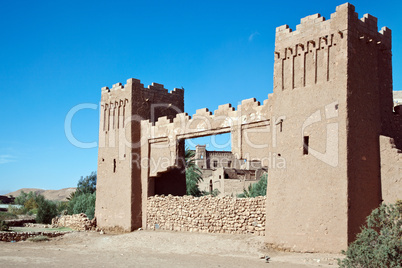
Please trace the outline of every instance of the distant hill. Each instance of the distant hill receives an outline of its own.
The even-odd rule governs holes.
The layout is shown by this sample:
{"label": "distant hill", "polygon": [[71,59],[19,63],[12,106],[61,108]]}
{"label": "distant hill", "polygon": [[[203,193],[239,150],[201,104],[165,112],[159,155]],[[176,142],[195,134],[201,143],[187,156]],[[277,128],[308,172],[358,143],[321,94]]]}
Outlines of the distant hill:
{"label": "distant hill", "polygon": [[34,188],[23,188],[13,192],[6,194],[6,196],[8,196],[12,195],[14,197],[18,197],[22,191],[26,192],[24,193],[29,193],[30,191],[35,192],[44,196],[46,199],[54,201],[66,201],[68,196],[71,194],[69,193],[75,192],[76,188],[74,187],[70,187],[72,188],[66,188],[58,190],[46,190]]}

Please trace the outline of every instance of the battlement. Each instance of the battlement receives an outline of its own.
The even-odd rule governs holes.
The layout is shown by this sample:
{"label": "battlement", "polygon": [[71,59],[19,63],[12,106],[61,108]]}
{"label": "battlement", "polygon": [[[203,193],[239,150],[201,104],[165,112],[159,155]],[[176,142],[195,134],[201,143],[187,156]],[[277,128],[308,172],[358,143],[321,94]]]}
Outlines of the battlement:
{"label": "battlement", "polygon": [[287,25],[283,25],[276,28],[276,36],[277,40],[281,40],[286,39],[307,31],[312,30],[316,31],[317,29],[322,30],[330,30],[339,32],[340,34],[348,28],[355,26],[359,32],[369,32],[373,35],[379,34],[387,39],[391,39],[391,31],[387,27],[383,27],[378,33],[377,18],[369,14],[365,14],[359,20],[358,15],[355,11],[355,7],[351,3],[346,3],[336,7],[336,12],[331,14],[331,18],[327,20],[319,14],[310,15],[301,19],[300,24],[296,26],[296,30],[294,31]]}
{"label": "battlement", "polygon": [[171,91],[169,93],[168,89],[164,88],[164,84],[154,83],[154,82],[150,85],[147,86],[149,87],[144,87],[144,86],[139,79],[131,78],[127,80],[126,85],[123,86],[122,83],[119,83],[113,84],[112,88],[106,87],[102,87],[101,92],[103,93],[101,94],[108,93],[118,90],[125,91],[126,86],[129,85],[136,85],[136,88],[139,88],[144,91],[153,92],[163,93],[170,94],[184,95],[184,89],[180,88],[175,88]]}
{"label": "battlement", "polygon": [[[196,110],[196,113],[190,116],[186,113],[178,113],[175,117],[170,119],[165,116],[158,118],[154,125],[155,130],[156,129],[167,125],[173,123],[177,124],[185,122],[190,125],[189,121],[194,120],[209,121],[220,120],[223,118],[238,118],[242,117],[243,119],[242,123],[249,123],[253,121],[262,121],[269,118],[266,114],[268,110],[267,108],[269,103],[266,99],[262,106],[259,101],[254,98],[249,98],[251,99],[242,100],[241,104],[238,105],[237,110],[233,107],[230,103],[218,106],[218,109],[212,113],[208,108],[204,108]],[[150,120],[142,120],[147,121],[152,124]]]}
{"label": "battlement", "polygon": [[331,82],[338,76],[342,77],[342,73],[338,70],[343,70],[339,63],[346,61],[345,54],[346,49],[350,42],[354,42],[358,48],[356,53],[365,53],[369,55],[374,55],[374,53],[388,53],[390,56],[391,48],[391,30],[385,26],[378,33],[377,18],[369,14],[365,14],[360,20],[354,6],[348,3],[336,7],[336,13],[331,14],[331,18],[327,20],[319,14],[314,14],[301,19],[300,24],[296,26],[295,32],[286,24],[276,28],[275,60],[274,69],[275,74],[274,85],[274,91],[308,87],[318,84]]}

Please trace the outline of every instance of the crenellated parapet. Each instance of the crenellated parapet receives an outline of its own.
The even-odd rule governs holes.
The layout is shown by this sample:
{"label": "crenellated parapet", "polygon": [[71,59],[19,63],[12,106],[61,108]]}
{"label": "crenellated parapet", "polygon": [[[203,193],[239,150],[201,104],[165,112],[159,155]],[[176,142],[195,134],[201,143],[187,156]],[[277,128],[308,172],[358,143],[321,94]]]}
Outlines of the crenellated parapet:
{"label": "crenellated parapet", "polygon": [[144,87],[144,86],[139,79],[129,78],[124,86],[120,83],[113,84],[112,88],[106,87],[102,87],[101,91],[103,95],[104,94],[108,94],[108,96],[112,96],[114,91],[126,91],[126,88],[129,86],[130,89],[133,88],[151,93],[157,94],[161,94],[184,95],[184,89],[176,88],[173,90],[169,92],[168,89],[164,88],[164,84],[154,83],[154,82],[150,85],[147,86],[149,87]]}
{"label": "crenellated parapet", "polygon": [[296,30],[293,31],[287,24],[276,28],[275,65],[274,63],[275,73],[274,91],[279,91],[311,86],[332,81],[338,76],[344,76],[345,73],[338,71],[344,67],[336,64],[347,57],[346,48],[347,42],[358,40],[366,46],[370,46],[382,53],[390,53],[391,45],[391,30],[384,26],[378,33],[377,18],[368,14],[359,19],[354,6],[348,3],[336,7],[336,13],[331,14],[331,18],[327,20],[319,14],[311,15],[301,19],[301,23],[296,26]]}
{"label": "crenellated parapet", "polygon": [[[118,83],[114,84],[111,88],[107,87],[103,87],[101,91],[101,119],[102,129],[105,131],[116,128],[124,128],[127,121],[127,116],[131,117],[133,115],[139,116],[143,119],[150,119],[153,121],[160,116],[164,114],[171,118],[180,111],[181,113],[184,108],[184,89],[176,88],[170,92],[165,88],[163,84],[153,83],[147,87],[144,86],[139,79],[129,78],[125,85]],[[128,111],[129,105],[131,105],[129,110]]]}
{"label": "crenellated parapet", "polygon": [[390,28],[384,27],[378,32],[377,18],[369,14],[364,14],[360,20],[358,17],[358,13],[355,12],[355,7],[349,3],[344,4],[336,7],[336,12],[331,14],[330,20],[327,20],[319,14],[313,14],[301,19],[300,24],[296,26],[296,30],[293,31],[288,25],[283,25],[276,28],[276,37],[277,41],[280,41],[300,35],[305,35],[316,36],[317,31],[333,31],[337,30],[340,35],[346,30],[356,30],[361,33],[366,32],[381,39],[391,39],[391,33]]}
{"label": "crenellated parapet", "polygon": [[[174,118],[169,119],[165,116],[158,118],[154,125],[148,120],[142,122],[144,126],[148,125],[150,136],[149,138],[159,138],[169,136],[165,129],[168,129],[180,135],[186,135],[194,132],[220,130],[227,128],[235,127],[236,124],[249,124],[262,121],[269,121],[270,116],[267,107],[269,102],[265,102],[262,106],[255,98],[251,98],[242,101],[240,105],[238,105],[237,110],[230,104],[221,105],[212,113],[207,108],[199,109],[191,117],[186,113],[177,114]],[[229,132],[227,129],[225,132]]]}
{"label": "crenellated parapet", "polygon": [[[143,139],[148,141],[152,152],[156,152],[156,155],[151,154],[150,157],[154,158],[163,151],[165,154],[173,156],[169,160],[169,165],[161,166],[155,165],[150,168],[151,172],[150,176],[155,176],[159,173],[165,171],[169,167],[177,166],[177,156],[176,151],[179,142],[185,139],[227,133],[231,133],[232,137],[232,152],[239,158],[248,158],[244,154],[242,148],[256,142],[258,147],[266,141],[258,138],[253,139],[253,135],[263,128],[266,133],[270,126],[270,116],[269,106],[273,104],[266,100],[262,105],[255,98],[243,100],[236,110],[231,104],[220,105],[213,113],[206,108],[199,109],[191,117],[186,113],[179,113],[175,117],[170,119],[166,116],[160,117],[154,124],[149,120],[145,120],[141,121],[141,135]],[[146,144],[144,149],[149,148]]]}

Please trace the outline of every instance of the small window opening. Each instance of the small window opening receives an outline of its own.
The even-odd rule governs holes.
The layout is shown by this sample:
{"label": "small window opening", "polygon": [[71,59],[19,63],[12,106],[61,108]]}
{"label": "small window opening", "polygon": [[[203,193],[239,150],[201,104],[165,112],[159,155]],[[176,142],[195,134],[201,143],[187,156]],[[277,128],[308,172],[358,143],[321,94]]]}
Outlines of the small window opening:
{"label": "small window opening", "polygon": [[228,161],[228,167],[231,167],[232,163],[232,161]]}
{"label": "small window opening", "polygon": [[114,167],[113,168],[113,172],[116,173],[116,159],[113,159],[113,163]]}
{"label": "small window opening", "polygon": [[303,155],[308,155],[309,140],[309,136],[304,136],[303,141]]}
{"label": "small window opening", "polygon": [[213,161],[213,166],[216,167],[218,166],[218,161],[216,160]]}

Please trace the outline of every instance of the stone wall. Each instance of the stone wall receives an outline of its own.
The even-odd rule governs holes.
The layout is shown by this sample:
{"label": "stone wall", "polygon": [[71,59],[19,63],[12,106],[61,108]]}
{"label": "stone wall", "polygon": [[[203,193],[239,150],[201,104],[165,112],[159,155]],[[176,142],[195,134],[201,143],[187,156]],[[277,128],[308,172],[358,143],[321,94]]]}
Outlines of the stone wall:
{"label": "stone wall", "polygon": [[31,217],[29,218],[19,219],[15,219],[5,220],[4,222],[10,227],[24,226],[26,224],[30,223],[34,223],[36,222],[35,217]]}
{"label": "stone wall", "polygon": [[251,234],[265,236],[265,226],[266,210],[265,212],[266,197],[247,198],[217,197],[208,196],[200,197],[184,196],[180,197],[176,196],[156,196],[148,197],[147,208],[147,228],[152,230],[156,229],[182,231],[210,233]]}
{"label": "stone wall", "polygon": [[61,236],[70,232],[0,232],[0,241],[6,242],[10,242],[15,241],[15,242],[27,240],[28,238],[38,236],[40,235],[49,237],[49,238]]}
{"label": "stone wall", "polygon": [[60,217],[53,218],[52,221],[52,227],[56,228],[61,227],[67,227],[76,230],[80,231],[95,230],[96,228],[96,218],[95,218],[91,220],[83,213],[79,214],[69,215],[64,215]]}

